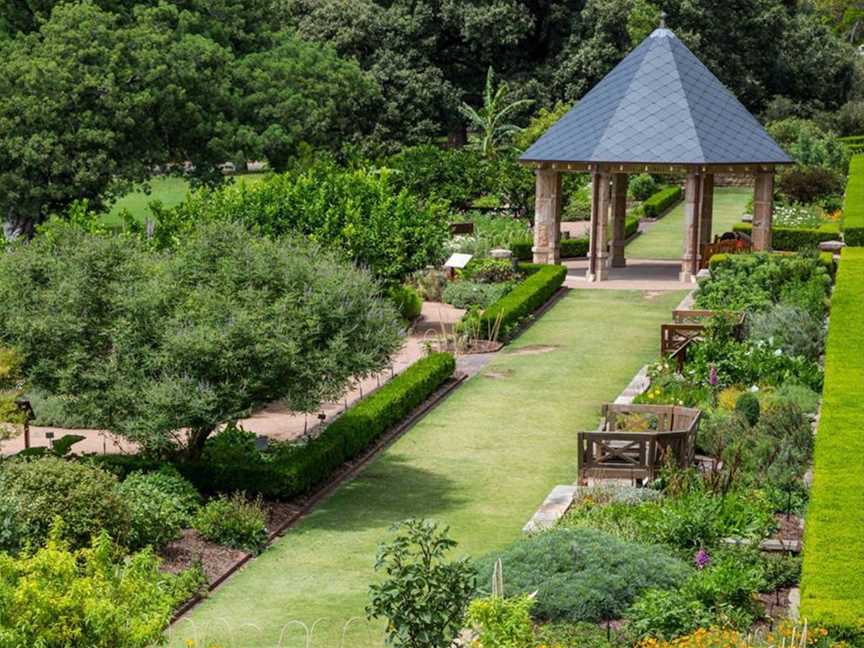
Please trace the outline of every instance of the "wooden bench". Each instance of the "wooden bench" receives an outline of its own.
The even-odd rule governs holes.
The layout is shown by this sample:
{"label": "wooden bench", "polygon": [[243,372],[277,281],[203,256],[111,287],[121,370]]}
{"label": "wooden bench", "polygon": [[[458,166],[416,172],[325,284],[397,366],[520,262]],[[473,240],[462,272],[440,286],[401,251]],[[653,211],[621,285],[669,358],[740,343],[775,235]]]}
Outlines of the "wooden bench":
{"label": "wooden bench", "polygon": [[745,313],[737,311],[687,310],[674,310],[672,316],[672,323],[661,324],[661,355],[669,357],[677,362],[679,372],[682,368],[686,359],[687,347],[694,342],[704,338],[706,326],[714,316],[725,316],[730,318],[735,338],[740,340],[744,334]]}
{"label": "wooden bench", "polygon": [[[578,432],[580,471],[581,479],[627,479],[640,484],[655,479],[661,469],[670,458],[678,467],[685,468],[693,465],[695,458],[695,440],[701,415],[700,409],[677,406],[606,404],[603,408],[603,420],[599,430],[592,432]],[[648,429],[627,429],[640,420]]]}

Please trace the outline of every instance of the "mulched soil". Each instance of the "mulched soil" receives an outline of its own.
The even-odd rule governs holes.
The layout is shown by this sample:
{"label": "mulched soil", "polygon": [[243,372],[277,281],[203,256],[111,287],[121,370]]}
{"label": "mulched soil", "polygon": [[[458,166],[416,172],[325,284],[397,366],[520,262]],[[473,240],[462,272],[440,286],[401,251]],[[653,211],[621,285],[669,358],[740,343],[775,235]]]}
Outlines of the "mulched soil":
{"label": "mulched soil", "polygon": [[233,549],[205,540],[193,529],[185,529],[180,539],[169,544],[163,554],[164,559],[162,569],[172,573],[176,573],[200,563],[209,584],[213,582],[232,568],[236,563],[246,557],[247,553],[241,550]]}
{"label": "mulched soil", "polygon": [[763,606],[768,617],[772,619],[783,619],[788,618],[789,608],[789,597],[790,589],[784,588],[772,593],[761,593],[756,596]]}
{"label": "mulched soil", "polygon": [[785,542],[802,540],[803,534],[803,529],[802,520],[799,516],[791,515],[787,518],[785,514],[779,513],[775,513],[775,519],[779,527],[770,537],[773,539],[781,540]]}

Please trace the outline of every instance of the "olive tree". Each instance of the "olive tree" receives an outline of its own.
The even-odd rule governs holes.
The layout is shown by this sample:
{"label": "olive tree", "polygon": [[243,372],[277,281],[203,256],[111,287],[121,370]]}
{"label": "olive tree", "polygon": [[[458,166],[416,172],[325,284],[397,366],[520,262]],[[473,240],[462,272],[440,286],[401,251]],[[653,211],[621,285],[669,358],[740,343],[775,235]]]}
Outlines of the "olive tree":
{"label": "olive tree", "polygon": [[379,289],[367,272],[354,268],[315,246],[292,238],[270,240],[257,237],[238,224],[210,223],[193,230],[171,251],[155,251],[138,239],[92,235],[70,225],[59,225],[28,243],[17,243],[0,256],[0,344],[18,349],[24,355],[24,371],[31,385],[63,400],[70,414],[87,417],[92,426],[112,430],[154,452],[185,448],[192,457],[199,455],[208,436],[222,423],[242,416],[258,405],[281,399],[294,411],[310,411],[341,394],[351,378],[383,369],[400,344],[400,327],[395,310],[379,297]]}

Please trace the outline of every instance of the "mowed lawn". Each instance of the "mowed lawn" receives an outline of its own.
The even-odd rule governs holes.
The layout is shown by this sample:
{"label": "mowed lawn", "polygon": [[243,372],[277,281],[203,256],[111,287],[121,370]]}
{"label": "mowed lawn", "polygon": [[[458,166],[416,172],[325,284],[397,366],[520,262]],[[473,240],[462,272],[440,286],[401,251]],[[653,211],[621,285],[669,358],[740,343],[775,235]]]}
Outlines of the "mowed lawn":
{"label": "mowed lawn", "polygon": [[[628,257],[643,259],[680,259],[682,254],[684,231],[684,203],[681,202],[646,231],[637,237],[627,246],[626,253]],[[721,188],[715,188],[712,236],[731,231],[733,226],[741,221],[741,216],[745,213],[748,200],[752,195],[752,188]]]}
{"label": "mowed lawn", "polygon": [[[159,176],[151,179],[149,193],[141,189],[128,193],[114,204],[104,220],[107,225],[120,225],[120,214],[123,209],[128,210],[136,220],[143,221],[150,215],[151,211],[149,206],[151,202],[158,201],[166,208],[174,207],[182,202],[190,190],[190,183],[185,179],[180,177],[166,176]],[[262,173],[250,173],[231,176],[236,181],[252,183],[261,181],[267,175]]]}
{"label": "mowed lawn", "polygon": [[343,486],[299,525],[230,580],[172,629],[172,646],[182,647],[192,638],[197,646],[306,646],[304,625],[313,628],[315,648],[362,648],[382,646],[382,623],[368,623],[363,619],[376,548],[393,523],[411,517],[431,518],[448,525],[460,545],[456,554],[480,555],[503,547],[519,536],[521,529],[554,485],[576,480],[576,431],[596,428],[601,403],[615,398],[641,366],[657,357],[660,325],[684,296],[682,292],[654,294],[635,291],[580,290],[570,292],[480,374],[469,380],[392,446],[353,481]]}

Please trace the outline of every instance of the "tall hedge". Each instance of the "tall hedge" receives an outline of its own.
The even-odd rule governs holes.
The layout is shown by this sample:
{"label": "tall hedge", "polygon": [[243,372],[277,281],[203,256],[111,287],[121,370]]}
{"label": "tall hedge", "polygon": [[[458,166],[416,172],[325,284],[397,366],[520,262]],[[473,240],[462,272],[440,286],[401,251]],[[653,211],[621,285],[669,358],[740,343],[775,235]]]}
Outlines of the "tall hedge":
{"label": "tall hedge", "polygon": [[832,304],[825,363],[824,394],[814,456],[814,476],[806,522],[801,611],[802,618],[832,626],[848,633],[864,631],[864,494],[864,408],[861,401],[861,391],[864,384],[864,338],[861,327],[861,315],[864,311],[864,249],[846,249],[842,253]]}
{"label": "tall hedge", "polygon": [[[804,248],[817,248],[820,243],[840,239],[840,229],[838,223],[825,223],[817,228],[804,228],[772,227],[772,249],[780,251],[798,251]],[[733,231],[744,233],[752,237],[752,224],[746,223],[733,225]]]}
{"label": "tall hedge", "polygon": [[855,247],[864,247],[864,155],[855,155],[850,162],[849,174],[844,203],[843,218],[844,239],[847,245]]}

